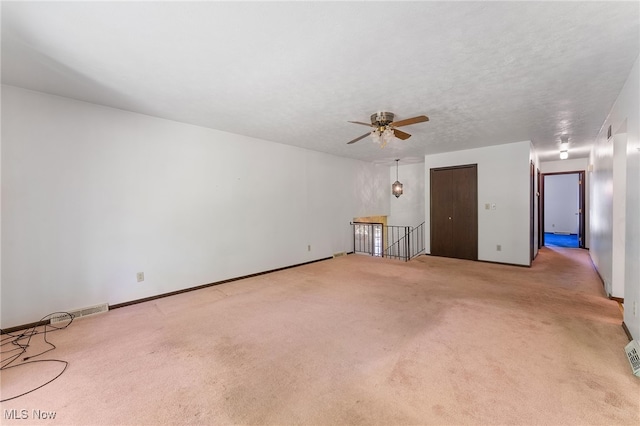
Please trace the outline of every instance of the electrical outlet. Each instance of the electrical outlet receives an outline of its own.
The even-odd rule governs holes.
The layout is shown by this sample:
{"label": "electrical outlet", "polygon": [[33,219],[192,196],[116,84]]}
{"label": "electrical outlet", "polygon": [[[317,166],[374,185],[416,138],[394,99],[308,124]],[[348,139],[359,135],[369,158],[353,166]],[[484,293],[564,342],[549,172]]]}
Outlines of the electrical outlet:
{"label": "electrical outlet", "polygon": [[310,253],[311,250],[311,245],[308,245],[308,248],[307,248]]}
{"label": "electrical outlet", "polygon": [[137,282],[143,282],[144,280],[144,272],[139,272],[136,274]]}
{"label": "electrical outlet", "polygon": [[486,210],[490,210],[490,205],[489,203],[485,203],[485,208]]}
{"label": "electrical outlet", "polygon": [[497,246],[496,244],[496,249],[497,251],[501,251],[501,246],[499,243]]}

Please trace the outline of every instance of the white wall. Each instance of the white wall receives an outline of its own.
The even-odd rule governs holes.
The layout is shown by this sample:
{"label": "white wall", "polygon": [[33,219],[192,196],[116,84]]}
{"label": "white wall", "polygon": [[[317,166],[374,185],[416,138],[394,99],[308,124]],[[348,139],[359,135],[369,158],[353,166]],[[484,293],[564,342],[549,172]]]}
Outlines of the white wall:
{"label": "white wall", "polygon": [[[394,196],[390,196],[390,213],[387,223],[388,225],[409,226],[415,227],[421,224],[425,219],[425,198],[424,181],[425,169],[423,163],[400,165],[398,168],[398,177],[403,186],[404,193],[398,199]],[[388,189],[389,193],[391,192],[391,184],[396,181],[396,168],[394,164],[390,169]]]}
{"label": "white wall", "polygon": [[[114,304],[325,257],[341,251],[351,251],[353,242],[350,222],[354,216],[389,215],[388,168],[298,148],[71,100],[3,85],[2,98],[2,328],[33,322],[54,311],[74,309],[104,302]],[[140,271],[145,273],[145,281],[137,284],[135,275]]]}
{"label": "white wall", "polygon": [[544,231],[552,233],[557,232],[577,234],[579,230],[578,224],[579,220],[578,212],[579,208],[579,199],[578,195],[579,185],[579,174],[560,174],[558,175],[550,175],[545,177],[544,192],[544,219],[545,217]]}
{"label": "white wall", "polygon": [[579,158],[577,159],[572,159],[552,161],[540,162],[540,168],[542,173],[558,173],[578,171],[586,171],[589,163],[589,158]]}
{"label": "white wall", "polygon": [[[635,339],[640,339],[640,176],[640,110],[639,106],[640,90],[640,66],[637,58],[632,70],[598,135],[591,153],[590,161],[593,166],[591,192],[591,256],[608,289],[613,290],[612,280],[614,268],[617,276],[624,276],[624,322]],[[614,199],[614,193],[618,196],[618,191],[614,190],[614,185],[622,183],[614,181],[614,142],[617,138],[626,138],[626,152],[625,189],[622,201]],[[625,207],[624,222],[624,249],[619,239],[614,240],[614,227],[620,216],[614,219],[613,205],[617,201],[624,202]],[[624,252],[623,260],[614,262],[614,252],[619,253]],[[611,126],[614,137],[607,139],[607,128]]]}
{"label": "white wall", "polygon": [[626,123],[624,123],[623,128],[619,129],[613,136],[613,168],[612,173],[613,193],[612,198],[613,202],[612,209],[612,278],[610,295],[614,297],[624,298],[625,268],[626,212],[626,170],[627,142]]}
{"label": "white wall", "polygon": [[[425,156],[425,225],[426,229],[425,236],[426,253],[430,253],[430,169],[435,168],[471,164],[477,164],[478,181],[478,259],[481,260],[526,265],[530,265],[530,175],[531,147],[529,141]],[[485,210],[485,203],[496,204],[496,210]],[[501,245],[502,251],[496,251],[496,245]]]}

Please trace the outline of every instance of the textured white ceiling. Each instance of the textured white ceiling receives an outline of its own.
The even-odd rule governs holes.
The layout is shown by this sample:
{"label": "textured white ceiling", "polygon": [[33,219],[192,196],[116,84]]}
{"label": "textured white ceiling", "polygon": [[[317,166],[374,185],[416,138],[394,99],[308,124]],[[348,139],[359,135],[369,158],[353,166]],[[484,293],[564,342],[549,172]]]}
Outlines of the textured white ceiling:
{"label": "textured white ceiling", "polygon": [[[572,158],[585,157],[639,53],[639,2],[127,2],[2,2],[2,83],[9,84],[160,117],[368,161],[385,162],[395,158],[420,159],[426,154],[527,140],[532,140],[542,160],[556,160],[561,133],[568,134]],[[368,130],[347,120],[366,121],[375,111],[392,111],[398,120],[425,113],[431,121],[402,128],[413,136],[380,149],[366,139],[350,146],[345,143]]]}

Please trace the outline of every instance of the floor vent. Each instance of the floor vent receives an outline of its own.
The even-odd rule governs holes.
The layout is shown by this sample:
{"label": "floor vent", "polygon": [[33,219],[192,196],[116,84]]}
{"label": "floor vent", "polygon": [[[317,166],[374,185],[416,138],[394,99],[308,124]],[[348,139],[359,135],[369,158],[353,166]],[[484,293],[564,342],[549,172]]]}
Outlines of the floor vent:
{"label": "floor vent", "polygon": [[[107,303],[102,304],[75,310],[67,312],[72,315],[74,320],[75,319],[88,316],[100,313],[107,312],[109,308]],[[51,317],[50,321],[52,324],[70,320],[66,313],[58,313]]]}
{"label": "floor vent", "polygon": [[634,375],[639,376],[640,378],[640,344],[636,340],[632,340],[625,348],[626,353]]}
{"label": "floor vent", "polygon": [[343,252],[334,253],[333,256],[333,258],[344,256],[347,254],[347,253],[343,251]]}

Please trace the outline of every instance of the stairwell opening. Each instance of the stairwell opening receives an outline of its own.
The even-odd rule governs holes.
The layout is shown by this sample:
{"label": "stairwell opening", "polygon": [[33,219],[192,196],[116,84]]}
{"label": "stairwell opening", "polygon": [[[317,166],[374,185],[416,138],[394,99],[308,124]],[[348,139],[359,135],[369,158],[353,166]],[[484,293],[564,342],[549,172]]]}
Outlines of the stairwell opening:
{"label": "stairwell opening", "polygon": [[386,225],[386,216],[377,216],[375,217],[355,218],[352,223],[353,231],[354,253],[380,257],[386,257],[406,261],[424,252],[424,222],[416,227],[408,226],[392,226]]}

